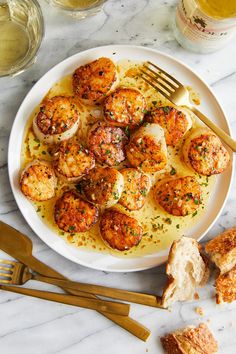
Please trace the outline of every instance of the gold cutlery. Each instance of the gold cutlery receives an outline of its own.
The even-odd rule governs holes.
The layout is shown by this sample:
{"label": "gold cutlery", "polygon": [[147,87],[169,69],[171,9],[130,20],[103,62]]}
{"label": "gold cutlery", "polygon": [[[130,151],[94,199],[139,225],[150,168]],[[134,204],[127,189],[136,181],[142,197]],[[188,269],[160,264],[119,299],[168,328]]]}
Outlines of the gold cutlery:
{"label": "gold cutlery", "polygon": [[25,266],[24,264],[12,261],[0,260],[0,269],[4,270],[4,274],[0,272],[0,276],[4,277],[6,282],[10,284],[19,285],[23,284],[29,280],[36,280],[47,283],[55,285],[63,288],[72,289],[103,296],[115,299],[142,304],[149,306],[158,307],[162,308],[161,302],[161,298],[154,295],[122,290],[114,288],[96,285],[70,281],[71,280],[63,280],[49,277],[45,277],[38,274],[31,273],[29,267]]}
{"label": "gold cutlery", "polygon": [[[116,313],[123,316],[127,316],[129,313],[129,305],[121,303],[117,303],[108,301],[104,301],[99,299],[95,299],[83,297],[74,296],[74,295],[61,294],[53,292],[25,288],[13,286],[4,285],[0,285],[0,289],[5,291],[12,292],[24,295],[38,298],[51,301],[80,307],[99,311],[103,311],[109,313]],[[3,281],[0,278],[0,283]]]}
{"label": "gold cutlery", "polygon": [[173,103],[178,106],[183,106],[188,109],[192,112],[204,123],[213,131],[235,152],[236,150],[236,141],[233,139],[219,127],[215,124],[195,107],[191,103],[189,97],[189,93],[186,87],[185,87],[176,79],[165,71],[149,61],[143,65],[143,69],[141,69],[141,76],[145,81],[159,92],[166,98]]}
{"label": "gold cutlery", "polygon": [[[7,253],[12,257],[23,263],[29,267],[34,271],[44,276],[49,277],[65,280],[67,280],[64,276],[47,265],[35,258],[32,253],[32,241],[25,235],[16,230],[10,226],[0,221],[0,249]],[[149,329],[133,319],[127,316],[122,316],[115,314],[110,314],[106,312],[100,311],[99,312],[112,321],[142,340],[145,341],[147,340],[151,333]],[[64,290],[71,294],[85,297],[90,298],[96,298],[94,294],[85,293],[81,291],[64,288]]]}

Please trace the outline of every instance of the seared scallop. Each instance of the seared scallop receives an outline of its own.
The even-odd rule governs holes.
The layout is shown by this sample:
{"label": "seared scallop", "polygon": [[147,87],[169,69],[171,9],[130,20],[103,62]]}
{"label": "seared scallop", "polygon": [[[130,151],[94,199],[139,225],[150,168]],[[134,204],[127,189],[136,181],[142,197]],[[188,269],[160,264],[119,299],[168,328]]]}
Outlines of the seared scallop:
{"label": "seared scallop", "polygon": [[101,58],[80,67],[76,69],[73,75],[73,89],[76,96],[82,100],[87,104],[93,104],[101,101],[115,88],[118,83],[118,76],[115,64],[109,58],[101,57]]}
{"label": "seared scallop", "polygon": [[138,210],[142,208],[145,202],[146,198],[151,186],[150,178],[142,172],[134,168],[127,168],[120,171],[124,178],[124,187],[119,203],[125,207],[130,210]]}
{"label": "seared scallop", "polygon": [[86,232],[97,222],[98,218],[98,210],[95,206],[88,202],[83,200],[77,193],[75,190],[71,190],[64,193],[57,201],[54,208],[54,218],[56,223],[59,228],[66,232],[74,233],[75,232]]}
{"label": "seared scallop", "polygon": [[89,173],[81,182],[79,186],[82,190],[82,192],[88,201],[97,205],[101,208],[108,208],[112,206],[117,203],[121,196],[124,184],[124,180],[122,174],[114,168],[106,167],[104,168],[97,166],[89,172]]}
{"label": "seared scallop", "polygon": [[167,162],[167,151],[164,133],[163,129],[157,124],[149,124],[140,128],[139,128],[131,138],[129,143],[126,149],[126,154],[130,164],[134,167],[139,167],[145,172],[154,172],[162,170],[166,166]]}
{"label": "seared scallop", "polygon": [[143,231],[141,227],[136,219],[127,215],[116,210],[108,210],[102,215],[100,223],[100,232],[103,240],[107,244],[112,248],[116,250],[123,251],[128,250],[133,247],[137,245],[141,240]]}
{"label": "seared scallop", "polygon": [[183,147],[183,153],[186,163],[192,167],[196,172],[202,175],[209,176],[216,174],[222,173],[227,167],[229,165],[230,157],[228,152],[223,145],[218,137],[212,132],[205,129],[201,129],[192,134],[186,141]]}
{"label": "seared scallop", "polygon": [[39,113],[35,117],[33,121],[33,129],[36,136],[39,140],[45,143],[49,144],[53,144],[71,138],[76,132],[78,128],[79,122],[79,115],[78,108],[75,103],[72,97],[56,96],[43,102],[40,108]]}
{"label": "seared scallop", "polygon": [[52,161],[53,166],[57,176],[68,182],[77,182],[83,176],[89,172],[95,165],[95,159],[93,154],[88,150],[81,145],[78,141],[72,140],[67,140],[69,141],[64,141],[59,144],[56,148],[53,154]]}
{"label": "seared scallop", "polygon": [[173,215],[178,216],[185,216],[193,213],[197,211],[201,202],[201,188],[195,177],[191,176],[187,176],[185,177],[177,178],[167,181],[160,183],[157,187],[155,191],[155,198],[158,203],[162,206],[164,210]]}
{"label": "seared scallop", "polygon": [[128,127],[132,129],[138,126],[143,122],[145,109],[146,109],[146,102],[144,97],[140,91],[134,88],[128,88],[122,87],[117,89],[106,98],[104,104],[104,116],[106,121],[110,124],[116,126],[124,127]]}
{"label": "seared scallop", "polygon": [[159,124],[164,130],[165,134],[166,144],[169,146],[176,146],[191,127],[192,125],[192,121],[189,115],[181,110],[175,108],[170,106],[165,106],[163,107],[158,107],[153,110],[145,117],[148,122],[153,123]]}
{"label": "seared scallop", "polygon": [[109,166],[114,166],[120,163],[125,160],[125,146],[128,142],[128,138],[122,130],[121,128],[117,127],[108,126],[105,122],[99,122],[93,125],[88,135],[87,143],[90,149],[95,156],[97,161],[102,164],[105,164]]}
{"label": "seared scallop", "polygon": [[45,161],[34,160],[25,167],[21,174],[20,180],[20,184],[21,190],[25,196],[34,201],[43,201],[51,199],[55,194],[55,189],[57,184],[57,180],[53,169],[49,163]]}

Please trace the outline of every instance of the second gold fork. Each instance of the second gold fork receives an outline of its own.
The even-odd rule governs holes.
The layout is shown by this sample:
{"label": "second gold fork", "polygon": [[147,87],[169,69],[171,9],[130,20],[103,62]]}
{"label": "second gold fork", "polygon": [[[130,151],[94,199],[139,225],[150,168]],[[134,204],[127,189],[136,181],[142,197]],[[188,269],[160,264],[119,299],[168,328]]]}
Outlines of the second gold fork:
{"label": "second gold fork", "polygon": [[[23,264],[11,261],[0,261],[1,266],[0,267],[0,289],[7,291],[51,301],[80,307],[90,309],[107,312],[107,313],[116,314],[124,316],[128,316],[130,306],[127,304],[103,300],[95,298],[96,299],[65,294],[61,294],[53,292],[37,290],[38,289],[30,289],[21,287],[9,286],[4,284],[10,284],[21,285],[30,279],[28,273],[28,269]],[[2,282],[4,285],[1,285]]]}
{"label": "second gold fork", "polygon": [[3,267],[6,273],[0,273],[0,276],[5,276],[5,283],[9,283],[17,285],[21,285],[30,280],[35,280],[47,283],[58,286],[64,288],[72,289],[77,290],[119,300],[138,303],[143,305],[155,307],[162,308],[161,298],[155,295],[129,291],[119,289],[96,285],[77,282],[42,276],[38,274],[31,273],[29,268],[23,264],[18,262],[10,261],[1,261],[0,259],[0,263],[5,264],[5,266],[0,267],[0,269]]}

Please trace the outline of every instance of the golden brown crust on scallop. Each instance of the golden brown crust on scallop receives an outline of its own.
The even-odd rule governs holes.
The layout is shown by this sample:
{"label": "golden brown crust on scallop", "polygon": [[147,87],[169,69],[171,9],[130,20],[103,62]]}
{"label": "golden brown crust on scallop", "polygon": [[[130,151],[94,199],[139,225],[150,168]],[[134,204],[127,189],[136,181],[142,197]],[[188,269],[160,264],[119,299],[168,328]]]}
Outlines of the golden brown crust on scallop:
{"label": "golden brown crust on scallop", "polygon": [[129,249],[137,245],[141,241],[142,235],[142,229],[135,218],[129,216],[116,210],[108,209],[102,216],[100,223],[100,229],[101,235],[104,241],[112,248],[120,251],[124,251]]}
{"label": "golden brown crust on scallop", "polygon": [[156,189],[155,194],[155,198],[158,203],[169,213],[176,216],[185,216],[193,213],[197,211],[201,202],[201,190],[200,186],[195,177],[191,176],[187,176],[185,177],[177,178],[161,183]]}
{"label": "golden brown crust on scallop", "polygon": [[100,206],[101,208],[105,207],[109,207],[117,203],[120,198],[123,188],[123,178],[120,172],[113,168],[107,167],[104,168],[97,166],[90,171],[86,177],[81,181],[80,186],[85,197],[89,201],[95,204]]}
{"label": "golden brown crust on scallop", "polygon": [[21,175],[20,180],[20,184],[21,190],[25,196],[32,200],[37,201],[44,201],[50,199],[55,196],[56,179],[55,174],[51,166],[45,161],[41,161],[37,160],[32,162],[29,166],[24,169]]}
{"label": "golden brown crust on scallop", "polygon": [[58,176],[68,181],[74,182],[78,181],[81,177],[89,172],[95,165],[95,160],[94,156],[90,151],[86,149],[78,142],[74,140],[68,140],[60,143],[56,148],[53,154],[53,158],[52,162],[54,169]]}
{"label": "golden brown crust on scallop", "polygon": [[216,174],[222,173],[227,167],[230,161],[230,157],[228,152],[223,145],[218,137],[214,133],[210,132],[209,133],[203,134],[191,140],[190,144],[188,148],[188,156],[189,162],[194,170],[198,173],[203,175],[210,176]]}
{"label": "golden brown crust on scallop", "polygon": [[104,115],[105,119],[109,124],[122,127],[128,127],[132,129],[138,126],[143,122],[145,109],[146,109],[146,102],[144,97],[141,92],[134,88],[119,87],[116,91],[112,93],[105,99],[104,106]]}
{"label": "golden brown crust on scallop", "polygon": [[36,118],[36,123],[39,129],[43,134],[48,135],[62,134],[73,126],[79,117],[78,108],[75,103],[74,99],[72,97],[60,96],[55,96],[50,99],[44,100],[40,108],[40,112],[38,114]]}
{"label": "golden brown crust on scallop", "polygon": [[139,167],[145,172],[155,172],[161,170],[166,166],[167,162],[167,156],[163,151],[161,142],[158,143],[155,138],[149,135],[140,136],[136,135],[131,138],[129,143],[126,148],[126,154],[130,164],[134,167]]}
{"label": "golden brown crust on scallop", "polygon": [[228,271],[233,268],[236,264],[236,227],[234,227],[224,231],[213,239],[208,242],[205,246],[205,250],[209,255],[211,259],[221,271],[223,273]]}
{"label": "golden brown crust on scallop", "polygon": [[81,99],[86,100],[93,102],[102,101],[109,92],[117,79],[117,73],[115,65],[109,58],[101,57],[101,58],[79,67],[75,71],[73,75],[73,89],[76,96]]}
{"label": "golden brown crust on scallop", "polygon": [[88,145],[90,149],[94,154],[98,162],[105,164],[109,166],[114,166],[120,163],[125,160],[125,153],[124,149],[126,144],[128,143],[128,139],[124,132],[123,132],[121,128],[117,127],[112,127],[103,122],[98,122],[92,127],[90,132],[88,136]]}
{"label": "golden brown crust on scallop", "polygon": [[183,137],[189,128],[189,120],[183,112],[173,107],[169,106],[160,107],[156,108],[147,114],[145,118],[149,123],[156,123],[160,125],[164,129],[166,142],[167,146],[176,146],[180,141]]}
{"label": "golden brown crust on scallop", "polygon": [[225,302],[230,303],[236,300],[236,267],[235,265],[232,269],[225,273],[220,275],[219,276],[216,280],[215,284],[216,288],[216,300],[217,304],[220,304]]}
{"label": "golden brown crust on scallop", "polygon": [[119,203],[125,207],[130,210],[138,210],[142,208],[145,202],[148,193],[150,189],[150,179],[148,176],[134,168],[127,168],[120,171],[124,178],[124,187]]}
{"label": "golden brown crust on scallop", "polygon": [[86,232],[97,222],[98,218],[98,210],[95,206],[84,200],[79,196],[75,190],[71,190],[64,193],[57,201],[54,208],[54,217],[55,221],[59,228],[66,232],[74,233],[75,232]]}
{"label": "golden brown crust on scallop", "polygon": [[217,343],[209,329],[204,323],[200,323],[197,327],[191,326],[181,330],[178,330],[161,338],[161,342],[166,354],[213,354],[217,353],[218,349]]}

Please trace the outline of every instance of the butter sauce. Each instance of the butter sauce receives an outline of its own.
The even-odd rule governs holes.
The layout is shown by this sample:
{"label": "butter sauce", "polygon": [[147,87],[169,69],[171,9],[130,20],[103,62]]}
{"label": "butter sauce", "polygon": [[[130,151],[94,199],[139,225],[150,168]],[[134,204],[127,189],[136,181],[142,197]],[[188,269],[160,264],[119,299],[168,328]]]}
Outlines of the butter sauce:
{"label": "butter sauce", "polygon": [[[115,251],[107,247],[103,242],[99,233],[99,222],[90,231],[83,233],[68,233],[64,232],[58,228],[54,221],[53,214],[53,210],[56,199],[66,190],[73,188],[74,186],[58,180],[58,184],[55,198],[45,202],[37,202],[33,203],[39,216],[42,217],[46,224],[68,243],[82,249],[111,254],[117,257],[140,257],[149,254],[156,253],[168,247],[174,240],[180,238],[188,230],[198,223],[204,213],[210,193],[214,185],[215,180],[215,176],[208,177],[200,176],[188,167],[183,161],[181,150],[181,146],[184,141],[179,145],[174,148],[168,147],[168,163],[165,169],[154,174],[150,175],[153,185],[164,178],[167,179],[178,177],[194,175],[201,185],[202,191],[202,202],[199,207],[198,212],[184,217],[176,217],[166,213],[153,199],[153,187],[148,196],[145,204],[143,208],[137,211],[129,212],[118,203],[116,207],[120,210],[134,217],[139,221],[143,228],[143,236],[139,245],[128,251],[122,252]],[[139,63],[127,60],[121,60],[117,65],[120,77],[120,86],[136,87],[141,90],[147,100],[148,110],[154,107],[162,105],[173,105],[158,93],[141,79],[137,77]],[[39,105],[32,113],[27,124],[21,153],[22,169],[29,162],[36,158],[51,161],[50,151],[51,147],[39,142],[32,131],[32,121],[39,109]],[[81,122],[77,133],[79,138],[82,143],[86,144],[87,129],[95,122],[102,119],[102,107],[98,106],[94,107],[87,107],[78,102],[80,108]],[[71,75],[62,79],[53,86],[48,93],[45,98],[49,98],[58,95],[72,95],[72,78]],[[193,130],[203,125],[192,116],[193,122]]]}

